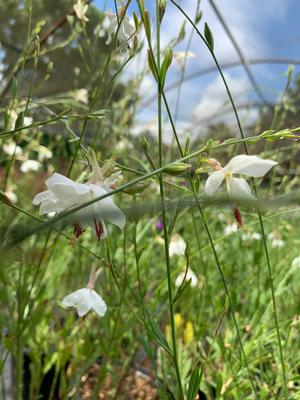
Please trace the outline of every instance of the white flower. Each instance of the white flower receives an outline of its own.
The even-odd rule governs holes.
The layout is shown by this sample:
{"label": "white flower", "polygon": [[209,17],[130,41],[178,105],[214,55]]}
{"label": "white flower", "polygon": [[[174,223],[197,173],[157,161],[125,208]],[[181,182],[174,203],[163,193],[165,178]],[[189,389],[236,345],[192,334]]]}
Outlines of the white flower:
{"label": "white flower", "polygon": [[178,255],[180,256],[185,254],[186,247],[186,243],[182,237],[178,234],[175,234],[171,236],[171,237],[169,245],[169,253],[170,257],[175,256],[173,255]]}
{"label": "white flower", "polygon": [[284,242],[276,233],[272,232],[268,235],[268,239],[271,240],[271,246],[274,248],[279,248],[283,247],[285,243]]}
{"label": "white flower", "polygon": [[278,247],[279,248],[283,247],[284,245],[284,241],[280,239],[273,239],[271,242],[271,246],[274,248]]}
{"label": "white flower", "polygon": [[294,258],[291,264],[291,267],[294,268],[300,268],[300,256],[299,256],[295,258]]}
{"label": "white flower", "polygon": [[[107,189],[92,183],[86,183],[84,184],[75,182],[68,178],[55,172],[46,182],[47,190],[36,195],[33,200],[33,205],[40,205],[40,214],[47,214],[50,212],[60,212],[71,209],[108,193]],[[106,238],[107,234],[106,226],[104,220],[116,225],[121,229],[125,226],[125,217],[122,211],[115,205],[111,195],[102,200],[96,202],[75,212],[73,216],[74,222],[74,233],[76,238],[80,236],[84,231],[81,224],[86,221],[91,225],[94,225],[98,240]]]}
{"label": "white flower", "polygon": [[38,154],[38,160],[42,162],[43,161],[46,159],[51,159],[53,155],[52,151],[46,147],[44,146],[39,146],[37,150]]}
{"label": "white flower", "polygon": [[124,7],[120,7],[118,10],[118,16],[114,13],[110,12],[106,12],[106,18],[105,23],[107,31],[108,37],[106,43],[108,46],[111,42],[118,28],[118,22],[122,21],[118,31],[117,38],[118,42],[122,45],[127,45],[131,48],[131,43],[135,32],[135,27],[130,20],[126,15],[122,18],[124,11]]}
{"label": "white flower", "polygon": [[277,162],[270,160],[264,160],[257,156],[239,155],[232,158],[224,168],[222,168],[218,161],[211,159],[207,161],[213,168],[215,171],[208,178],[205,185],[205,191],[207,195],[213,195],[219,188],[224,180],[226,179],[228,193],[231,197],[254,199],[255,197],[251,194],[251,190],[245,179],[233,177],[234,174],[240,174],[252,177],[261,177],[267,173],[274,165],[278,164]]}
{"label": "white flower", "polygon": [[183,68],[186,62],[186,60],[191,59],[196,57],[194,53],[190,51],[175,51],[173,54],[175,60],[177,64],[180,68]]}
{"label": "white flower", "polygon": [[241,238],[244,241],[258,240],[257,241],[261,240],[261,234],[260,234],[256,232],[250,233],[252,232],[247,232],[243,234],[242,233]]}
{"label": "white flower", "polygon": [[88,8],[88,4],[86,4],[81,0],[77,0],[77,3],[73,5],[73,8],[79,20],[86,22],[90,21],[86,15]]}
{"label": "white flower", "polygon": [[82,102],[80,103],[88,104],[88,93],[87,89],[83,88],[79,89],[77,89],[74,93],[74,97],[77,102]]}
{"label": "white flower", "polygon": [[83,288],[75,291],[65,297],[62,301],[63,304],[68,307],[75,307],[79,316],[83,316],[87,314],[91,309],[95,312],[100,316],[104,316],[106,312],[107,308],[106,304],[98,293],[94,289],[86,287],[88,288]]}
{"label": "white flower", "polygon": [[3,151],[10,156],[12,156],[14,153],[17,157],[18,156],[23,154],[23,151],[21,147],[17,145],[16,144],[15,142],[11,142],[9,143],[4,143],[3,146]]}
{"label": "white flower", "polygon": [[184,277],[186,282],[187,281],[191,279],[191,287],[196,287],[197,283],[198,283],[198,279],[194,272],[193,272],[189,267],[185,277],[185,271],[184,271],[178,275],[176,279],[175,284],[176,287],[180,287],[182,284]]}
{"label": "white flower", "polygon": [[18,200],[17,195],[11,190],[9,190],[4,193],[6,197],[10,200],[12,204],[16,204]]}
{"label": "white flower", "polygon": [[233,233],[238,231],[238,229],[237,224],[229,224],[231,225],[227,225],[224,229],[224,235],[229,235]]}
{"label": "white flower", "polygon": [[37,171],[41,166],[40,162],[35,160],[25,160],[21,165],[20,170],[24,173],[31,171]]}

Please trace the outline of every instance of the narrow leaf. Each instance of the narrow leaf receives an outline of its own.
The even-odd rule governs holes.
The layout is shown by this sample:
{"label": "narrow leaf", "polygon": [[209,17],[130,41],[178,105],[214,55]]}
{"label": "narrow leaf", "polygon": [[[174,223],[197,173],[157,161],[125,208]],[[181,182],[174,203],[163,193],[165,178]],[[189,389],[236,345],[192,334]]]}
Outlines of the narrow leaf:
{"label": "narrow leaf", "polygon": [[207,23],[205,23],[204,32],[205,38],[212,52],[214,51],[214,40],[213,35]]}

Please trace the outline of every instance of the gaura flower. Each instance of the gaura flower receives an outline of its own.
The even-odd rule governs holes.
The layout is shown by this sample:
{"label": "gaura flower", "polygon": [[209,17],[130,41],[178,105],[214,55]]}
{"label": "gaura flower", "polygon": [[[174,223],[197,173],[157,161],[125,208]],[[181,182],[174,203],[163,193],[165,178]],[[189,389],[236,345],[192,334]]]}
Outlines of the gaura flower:
{"label": "gaura flower", "polygon": [[175,255],[179,255],[180,256],[185,254],[186,247],[186,243],[182,237],[178,234],[175,234],[171,236],[171,237],[169,245],[169,256],[171,257]]}
{"label": "gaura flower", "polygon": [[88,4],[86,4],[81,0],[77,0],[77,3],[73,5],[73,10],[74,8],[75,13],[79,20],[86,22],[90,21],[89,20],[89,19],[86,15],[88,8]]}
{"label": "gaura flower", "polygon": [[3,146],[3,150],[7,155],[11,156],[14,154],[16,155],[14,156],[19,156],[23,154],[23,151],[21,147],[15,144],[17,143],[14,142],[10,142],[8,143],[4,143]]}
{"label": "gaura flower", "polygon": [[[51,212],[55,212],[59,213],[65,210],[68,210],[108,193],[107,189],[92,183],[86,183],[84,184],[75,182],[68,178],[55,172],[46,182],[47,190],[36,195],[33,200],[33,205],[40,205],[40,214],[42,215]],[[74,232],[76,239],[85,231],[82,227],[82,223],[87,221],[89,224],[94,225],[98,240],[103,239],[107,237],[107,232],[105,220],[117,226],[121,229],[125,226],[125,217],[122,211],[115,205],[111,195],[77,211],[73,214],[74,222]]]}
{"label": "gaura flower", "polygon": [[181,70],[184,66],[186,62],[186,60],[191,59],[196,57],[194,53],[190,51],[175,51],[173,55],[176,62],[180,69],[181,67]]}
{"label": "gaura flower", "polygon": [[271,240],[271,246],[274,248],[279,248],[283,247],[285,243],[277,233],[273,232],[272,232],[268,235],[268,239]]}
{"label": "gaura flower", "polygon": [[94,290],[94,285],[98,275],[99,275],[100,271],[95,272],[93,269],[90,276],[89,282],[86,288],[79,289],[66,296],[62,301],[63,304],[68,307],[72,307],[76,308],[77,312],[80,317],[86,315],[91,309],[95,312],[100,316],[104,316],[107,310],[106,304],[99,294]]}
{"label": "gaura flower", "polygon": [[193,273],[192,269],[188,268],[187,272],[184,271],[178,275],[175,281],[175,285],[176,287],[180,287],[182,285],[184,278],[186,282],[187,281],[191,279],[191,287],[196,287],[198,282],[198,279],[194,272]]}
{"label": "gaura flower", "polygon": [[242,240],[247,242],[250,241],[257,241],[261,240],[262,237],[260,233],[254,232],[247,232],[243,234],[242,234],[241,238]]}
{"label": "gaura flower", "polygon": [[87,89],[83,88],[79,89],[77,89],[74,93],[74,97],[77,102],[82,102],[80,103],[88,104],[88,93]]}
{"label": "gaura flower", "polygon": [[224,229],[224,235],[229,235],[238,231],[238,228],[236,224],[231,224],[227,225]]}
{"label": "gaura flower", "polygon": [[83,316],[91,310],[95,311],[99,316],[104,316],[107,309],[107,307],[105,303],[101,297],[94,289],[88,288],[83,288],[73,292],[65,297],[62,301],[63,304],[68,307],[75,307],[79,316]]}
{"label": "gaura flower", "polygon": [[117,41],[122,45],[127,45],[131,48],[131,44],[135,31],[135,27],[127,16],[126,14],[123,18],[124,12],[124,7],[119,7],[117,16],[115,13],[110,12],[106,12],[106,16],[105,23],[107,31],[108,37],[106,44],[109,45],[112,41],[113,37],[117,31],[119,23],[121,22],[118,32],[117,37]]}
{"label": "gaura flower", "polygon": [[255,197],[251,194],[251,190],[249,185],[245,179],[233,177],[236,174],[240,174],[252,177],[262,177],[275,165],[279,163],[267,159],[265,160],[257,156],[239,155],[232,158],[224,168],[220,164],[217,160],[211,159],[206,161],[212,166],[215,171],[208,178],[205,185],[205,191],[207,195],[212,196],[219,188],[225,179],[226,180],[227,186],[227,190],[230,196],[240,198],[254,199]]}
{"label": "gaura flower", "polygon": [[35,160],[27,160],[22,163],[20,168],[21,172],[25,173],[31,171],[36,171],[41,167],[41,163],[39,161]]}

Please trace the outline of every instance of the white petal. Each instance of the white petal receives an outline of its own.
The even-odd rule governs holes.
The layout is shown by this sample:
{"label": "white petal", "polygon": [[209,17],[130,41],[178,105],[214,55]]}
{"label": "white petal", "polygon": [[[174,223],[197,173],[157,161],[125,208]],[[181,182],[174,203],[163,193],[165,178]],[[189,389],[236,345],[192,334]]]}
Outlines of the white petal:
{"label": "white petal", "polygon": [[219,188],[223,181],[225,177],[223,170],[219,171],[216,171],[211,174],[206,181],[205,186],[205,190],[206,194],[210,196],[214,194]]}
{"label": "white petal", "polygon": [[[95,203],[95,208],[94,208],[96,215],[98,214],[101,218],[117,226],[121,229],[123,229],[125,225],[126,219],[124,214],[119,207],[114,204],[112,196],[109,196],[104,199],[99,201]],[[92,184],[89,186],[91,186],[96,197],[99,197],[109,192],[102,188]]]}
{"label": "white petal", "polygon": [[56,198],[53,193],[49,190],[47,190],[42,192],[41,192],[36,195],[33,199],[32,204],[34,205],[38,205],[44,201],[51,200],[57,199]]}
{"label": "white petal", "polygon": [[72,199],[72,203],[75,204],[77,203],[77,196],[83,195],[87,194],[90,190],[89,186],[84,184],[77,183],[66,177],[60,174],[55,173],[52,177],[49,178],[46,182],[47,187],[59,198],[67,198]]}
{"label": "white petal", "polygon": [[239,155],[232,158],[229,162],[224,168],[225,171],[229,171],[233,173],[238,173],[253,177],[260,177],[266,174],[274,165],[278,164],[277,162],[267,159],[265,160],[257,156]]}
{"label": "white petal", "polygon": [[228,189],[230,196],[231,196],[238,199],[241,198],[251,199],[255,199],[255,197],[251,194],[251,190],[248,184],[245,179],[239,178],[229,178],[228,180],[227,178]]}
{"label": "white petal", "polygon": [[90,291],[93,289],[83,288],[71,293],[71,294],[67,295],[62,301],[63,304],[68,307],[75,307],[77,310],[78,315],[81,316],[85,315],[92,307],[92,303],[90,295]]}
{"label": "white petal", "polygon": [[100,295],[93,290],[91,290],[90,295],[90,296],[92,300],[92,309],[100,316],[104,316],[107,310],[107,308],[106,304],[103,300]]}

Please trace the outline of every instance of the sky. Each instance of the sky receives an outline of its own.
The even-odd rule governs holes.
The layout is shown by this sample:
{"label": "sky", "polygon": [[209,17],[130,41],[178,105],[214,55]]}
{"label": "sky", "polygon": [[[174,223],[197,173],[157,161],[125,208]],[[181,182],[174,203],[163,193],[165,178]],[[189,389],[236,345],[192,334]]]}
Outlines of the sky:
{"label": "sky", "polygon": [[[240,47],[246,59],[277,58],[300,59],[300,32],[299,28],[300,0],[215,0],[216,4]],[[203,132],[212,120],[224,119],[229,124],[235,124],[228,102],[228,97],[221,79],[215,68],[213,71],[183,83],[181,90],[177,119],[177,125],[183,132],[186,128],[191,130],[193,126],[203,127]],[[225,76],[237,104],[241,107],[240,112],[244,125],[249,124],[257,115],[255,104],[260,101],[255,92],[243,67],[224,68]],[[201,0],[201,7],[203,17],[197,28],[202,32],[204,31],[204,22],[207,22],[214,36],[215,48],[215,55],[221,65],[239,60],[237,53],[212,8],[208,0]],[[286,85],[286,75],[288,64],[257,64],[250,67],[257,83],[264,97],[270,102],[276,101],[280,96]],[[143,97],[141,106],[138,110],[137,117],[138,124],[155,125],[156,113],[155,101],[150,101],[155,91],[155,84],[150,74],[144,77],[141,90]],[[194,33],[189,50],[193,52],[195,57],[187,60],[186,77],[210,67],[214,67],[214,63],[208,51],[198,35]],[[185,17],[167,0],[167,8],[161,29],[162,48],[166,47],[171,40],[177,36]],[[127,80],[135,76],[142,70],[145,63],[145,51],[141,56],[133,61],[126,69],[122,79]],[[169,70],[166,85],[166,89],[180,78],[180,69],[174,60]],[[196,0],[178,0],[181,6],[192,19],[195,12]],[[178,87],[166,92],[174,115],[178,92]],[[174,50],[181,51],[186,50],[187,42],[191,33],[191,27],[187,21],[186,28],[186,38]],[[97,0],[94,4],[102,9],[114,9],[113,1],[101,1]],[[145,4],[154,19],[154,0],[145,0]],[[135,8],[135,0],[129,10],[129,16]],[[247,104],[252,104],[250,108],[241,108]],[[300,69],[295,65],[295,74]]]}

